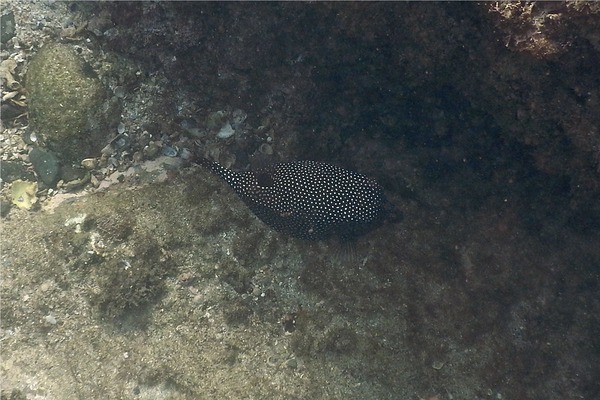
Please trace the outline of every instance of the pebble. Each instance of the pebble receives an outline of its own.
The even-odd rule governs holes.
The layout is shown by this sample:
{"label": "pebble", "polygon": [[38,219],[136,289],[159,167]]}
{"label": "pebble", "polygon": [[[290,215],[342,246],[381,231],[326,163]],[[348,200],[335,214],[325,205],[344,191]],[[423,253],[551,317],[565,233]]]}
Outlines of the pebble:
{"label": "pebble", "polygon": [[92,170],[98,167],[98,160],[95,158],[86,158],[81,161],[81,165],[86,169],[88,170]]}
{"label": "pebble", "polygon": [[234,135],[235,131],[229,122],[226,122],[217,134],[217,137],[221,139],[225,139],[229,138]]}
{"label": "pebble", "polygon": [[44,183],[49,186],[54,185],[58,179],[60,167],[58,158],[53,154],[38,147],[31,149],[29,157],[34,169]]}
{"label": "pebble", "polygon": [[445,363],[440,361],[434,361],[432,364],[432,368],[438,370],[442,369]]}
{"label": "pebble", "polygon": [[271,155],[273,154],[273,150],[271,145],[264,143],[259,147],[259,151],[263,154],[267,155]]}
{"label": "pebble", "polygon": [[[118,151],[121,151],[126,148],[129,144],[129,140],[128,136],[121,133],[118,136],[113,139],[111,143],[114,149]],[[125,130],[124,124],[120,123],[120,126],[123,131]],[[120,130],[119,127],[118,130]]]}
{"label": "pebble", "polygon": [[27,130],[23,135],[23,140],[26,144],[31,145],[32,145],[36,144],[38,140],[35,132],[31,130]]}
{"label": "pebble", "polygon": [[125,88],[122,86],[118,86],[114,88],[114,93],[117,98],[124,98],[125,96]]}
{"label": "pebble", "polygon": [[168,146],[164,146],[162,149],[162,153],[164,156],[171,157],[176,157],[178,152],[177,151],[177,150],[172,147]]}

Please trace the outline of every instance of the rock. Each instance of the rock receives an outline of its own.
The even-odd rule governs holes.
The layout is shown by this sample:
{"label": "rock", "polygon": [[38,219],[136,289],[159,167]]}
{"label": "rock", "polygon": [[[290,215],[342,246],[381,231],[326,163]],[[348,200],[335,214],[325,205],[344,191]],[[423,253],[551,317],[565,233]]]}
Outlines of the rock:
{"label": "rock", "polygon": [[84,158],[98,155],[99,151],[108,141],[107,133],[115,130],[120,118],[118,101],[113,101],[91,67],[87,64],[66,44],[48,44],[35,55],[29,66],[27,74],[27,88],[29,93],[30,121],[31,128],[39,134],[49,148],[65,161],[79,161]]}
{"label": "rock", "polygon": [[226,122],[222,127],[217,134],[217,137],[221,139],[225,139],[229,138],[235,134],[235,130],[234,130],[229,122]]}
{"label": "rock", "polygon": [[29,157],[34,169],[44,183],[49,186],[53,186],[56,182],[58,178],[60,169],[60,164],[58,158],[50,152],[37,147],[30,150]]}
{"label": "rock", "polygon": [[95,158],[87,158],[81,161],[81,165],[86,169],[88,170],[92,170],[98,167],[98,160]]}
{"label": "rock", "polygon": [[12,11],[4,13],[4,11],[0,17],[0,43],[6,43],[15,36],[16,30],[14,15]]}

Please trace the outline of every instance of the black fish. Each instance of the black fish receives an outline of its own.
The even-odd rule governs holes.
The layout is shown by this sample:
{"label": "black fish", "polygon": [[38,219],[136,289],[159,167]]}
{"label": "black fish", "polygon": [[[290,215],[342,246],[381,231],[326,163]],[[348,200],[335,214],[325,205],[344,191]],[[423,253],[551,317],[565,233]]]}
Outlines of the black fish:
{"label": "black fish", "polygon": [[388,216],[392,215],[396,217],[401,214],[393,212],[393,207],[386,199],[381,186],[373,180],[363,175],[326,163],[311,161],[300,161],[275,164],[258,170],[238,172],[227,169],[215,162],[201,159],[200,163],[222,178],[263,222],[276,230],[298,238],[309,240],[321,240],[334,237],[344,240],[352,240],[381,225]]}

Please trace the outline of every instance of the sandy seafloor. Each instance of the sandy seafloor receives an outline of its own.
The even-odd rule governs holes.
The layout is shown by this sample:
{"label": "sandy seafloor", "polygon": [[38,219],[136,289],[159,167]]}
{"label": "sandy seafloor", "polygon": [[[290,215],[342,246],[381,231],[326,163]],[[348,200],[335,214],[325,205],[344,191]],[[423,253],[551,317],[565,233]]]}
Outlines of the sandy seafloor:
{"label": "sandy seafloor", "polygon": [[[45,192],[31,211],[13,207],[1,221],[0,364],[2,399],[521,399],[593,399],[600,395],[600,236],[597,226],[575,229],[566,205],[552,208],[555,197],[527,196],[531,190],[512,190],[500,179],[494,182],[465,170],[441,178],[422,157],[431,157],[431,150],[402,151],[404,145],[396,145],[393,158],[388,148],[382,155],[403,176],[400,183],[381,172],[391,198],[406,216],[400,224],[387,224],[359,239],[348,256],[346,247],[330,242],[309,243],[286,237],[264,226],[222,182],[199,167],[165,156],[140,161],[104,179],[105,185],[72,191]],[[44,16],[47,26],[74,18],[69,2],[9,2],[19,18]],[[383,147],[377,137],[349,140],[365,154]],[[21,37],[40,41],[32,24],[21,23]],[[3,125],[4,145],[24,128]],[[483,183],[494,188],[484,197],[476,188]],[[139,87],[162,80],[150,76]],[[408,181],[411,190],[400,190]]]}

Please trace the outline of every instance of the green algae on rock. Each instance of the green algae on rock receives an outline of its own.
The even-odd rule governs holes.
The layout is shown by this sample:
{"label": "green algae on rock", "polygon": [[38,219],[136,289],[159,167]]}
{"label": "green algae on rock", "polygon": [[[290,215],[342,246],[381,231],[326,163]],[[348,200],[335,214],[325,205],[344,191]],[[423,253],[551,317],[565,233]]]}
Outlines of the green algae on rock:
{"label": "green algae on rock", "polygon": [[48,148],[56,152],[65,161],[75,161],[96,154],[108,142],[107,133],[112,126],[116,126],[116,120],[119,115],[116,103],[108,99],[107,92],[91,67],[86,64],[67,44],[48,44],[42,48],[31,62],[27,75],[27,86],[29,97],[31,128],[42,136]]}

